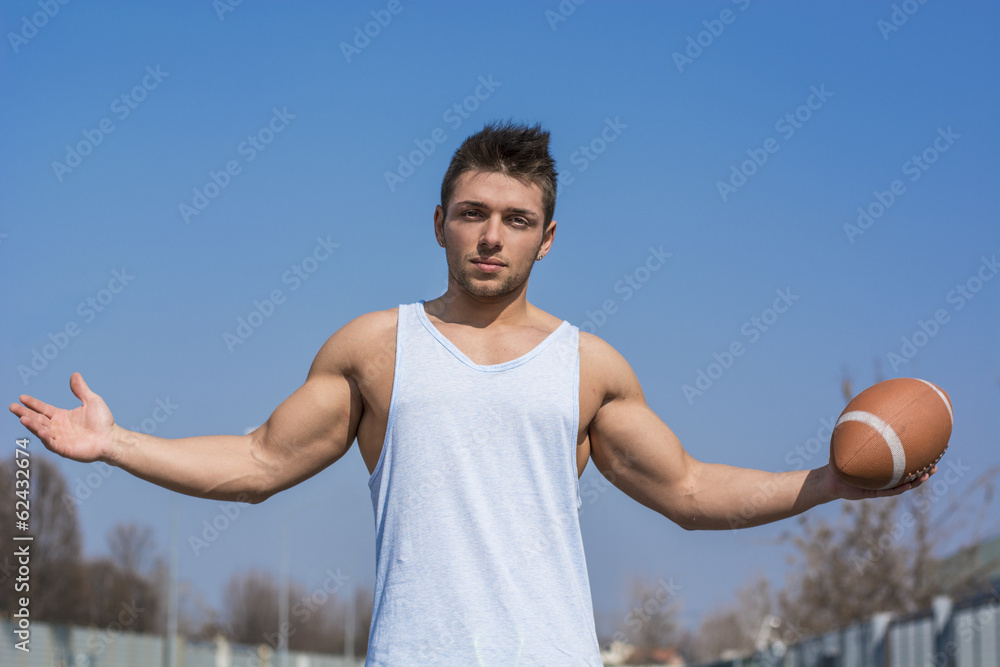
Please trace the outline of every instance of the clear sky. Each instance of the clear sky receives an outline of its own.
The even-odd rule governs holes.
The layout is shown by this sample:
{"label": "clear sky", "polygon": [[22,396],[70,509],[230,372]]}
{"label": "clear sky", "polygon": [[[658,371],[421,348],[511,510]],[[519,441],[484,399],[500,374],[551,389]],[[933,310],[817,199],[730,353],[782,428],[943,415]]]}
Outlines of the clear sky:
{"label": "clear sky", "polygon": [[[820,466],[829,452],[808,441],[844,408],[839,382],[846,365],[860,389],[883,376],[923,376],[950,392],[957,420],[946,460],[979,469],[1000,460],[1000,267],[997,6],[986,2],[598,2],[461,2],[269,3],[261,0],[143,3],[34,1],[3,3],[0,91],[0,232],[3,388],[8,403],[24,392],[61,406],[76,405],[67,380],[77,370],[109,404],[119,423],[167,437],[244,431],[261,423],[303,380],[316,350],[339,326],[365,312],[438,296],[447,284],[444,257],[432,234],[432,215],[448,160],[463,138],[496,118],[542,123],[550,132],[560,176],[555,247],[531,276],[530,301],[608,340],[631,362],[651,404],[698,459],[775,470]],[[294,578],[316,587],[333,568],[365,587],[374,579],[374,533],[366,470],[355,448],[332,468],[258,506],[243,506],[227,528],[198,550],[188,541],[224,513],[218,502],[176,496],[120,471],[63,461],[61,468],[79,494],[86,553],[103,553],[105,532],[118,521],[150,522],[165,547],[172,504],[180,512],[180,574],[216,605],[229,574],[254,568],[277,571],[285,534]],[[591,466],[584,474],[583,527],[596,609],[615,625],[630,576],[673,577],[691,625],[755,573],[784,580],[783,550],[771,543],[783,526],[711,533],[687,533],[608,486]],[[8,452],[26,431],[10,415],[0,428]],[[941,488],[942,497],[960,494],[971,473]]]}

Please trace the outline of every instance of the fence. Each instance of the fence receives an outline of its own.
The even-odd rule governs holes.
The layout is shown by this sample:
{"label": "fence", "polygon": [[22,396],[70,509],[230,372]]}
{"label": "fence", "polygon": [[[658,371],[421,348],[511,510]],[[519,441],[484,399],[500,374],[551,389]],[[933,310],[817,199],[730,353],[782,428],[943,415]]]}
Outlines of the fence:
{"label": "fence", "polygon": [[[117,632],[87,627],[54,625],[31,622],[29,651],[20,650],[15,646],[19,642],[13,622],[0,621],[0,664],[4,667],[166,667],[165,657],[166,641],[162,636]],[[215,642],[197,642],[178,638],[175,642],[175,667],[361,667],[363,662],[335,656],[296,652],[289,652],[285,663],[280,655],[267,648],[231,644],[221,639]]]}
{"label": "fence", "polygon": [[[954,603],[948,598],[938,598],[930,610],[903,617],[879,614],[867,622],[803,640],[789,647],[777,645],[749,657],[712,663],[701,667],[1000,667],[1000,595],[984,594]],[[165,638],[157,636],[33,622],[30,627],[30,653],[18,649],[14,623],[3,621],[0,625],[0,664],[4,667],[165,667]],[[175,643],[176,667],[361,667],[363,662],[336,656],[289,652],[285,664],[280,656],[265,648],[229,644],[225,641],[197,642],[178,638]]]}
{"label": "fence", "polygon": [[1000,667],[1000,595],[983,594],[953,603],[951,599],[943,597],[936,599],[932,608],[909,616],[895,617],[889,614],[879,614],[868,621],[819,636],[808,638],[788,647],[778,644],[748,657],[711,663],[700,667]]}

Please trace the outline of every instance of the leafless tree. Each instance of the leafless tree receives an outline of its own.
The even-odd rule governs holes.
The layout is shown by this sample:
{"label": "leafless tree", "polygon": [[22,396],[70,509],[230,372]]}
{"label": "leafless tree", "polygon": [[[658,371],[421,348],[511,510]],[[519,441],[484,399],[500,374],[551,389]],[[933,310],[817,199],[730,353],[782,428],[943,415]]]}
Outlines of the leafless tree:
{"label": "leafless tree", "polygon": [[897,512],[897,499],[843,504],[839,521],[833,524],[811,515],[805,515],[799,518],[799,532],[786,534],[785,539],[793,545],[796,552],[786,588],[779,595],[780,615],[809,633],[820,633],[867,618],[877,611],[901,611],[907,608],[910,595],[910,568],[912,556],[910,545],[900,540],[885,539],[884,535],[891,534]]}
{"label": "leafless tree", "polygon": [[294,581],[289,585],[288,615],[286,624],[281,626],[279,620],[279,586],[272,573],[257,571],[232,576],[225,587],[221,628],[207,628],[202,634],[221,630],[234,642],[254,645],[265,644],[276,650],[284,638],[290,650],[340,654],[345,650],[348,604],[354,607],[355,625],[354,646],[356,655],[365,655],[372,612],[371,594],[366,590],[355,590],[353,597],[339,596],[322,584],[309,589]]}
{"label": "leafless tree", "polygon": [[[75,505],[62,502],[69,490],[65,479],[55,462],[37,450],[29,450],[30,472],[29,520],[27,530],[20,529],[15,513],[17,501],[24,501],[16,493],[26,489],[16,487],[15,470],[22,469],[11,459],[0,464],[0,543],[29,548],[30,578],[19,582],[18,563],[11,553],[14,549],[6,549],[0,564],[0,617],[8,617],[17,612],[18,599],[30,593],[32,619],[54,623],[82,623],[86,621],[87,610],[81,549],[81,539]],[[31,542],[13,542],[14,534],[34,536]]]}
{"label": "leafless tree", "polygon": [[267,636],[277,633],[279,626],[279,617],[278,602],[279,587],[272,574],[260,571],[253,571],[248,573],[235,575],[230,578],[225,587],[223,597],[224,610],[223,617],[229,638],[232,642],[254,645],[267,643]]}
{"label": "leafless tree", "polygon": [[[982,530],[996,530],[988,521],[994,517],[993,497],[1000,474],[1000,465],[977,471],[946,454],[938,473],[920,488],[896,498],[841,503],[839,516],[831,522],[818,513],[802,514],[780,539],[793,547],[787,583],[767,612],[748,613],[743,603],[718,610],[703,621],[694,646],[700,657],[715,658],[730,637],[740,637],[746,646],[748,629],[743,622],[763,616],[773,622],[771,637],[790,643],[801,637],[860,622],[881,611],[905,613],[928,608],[936,595],[959,596],[990,588],[989,575],[1000,563],[985,560],[974,546],[983,538]],[[840,384],[846,403],[854,397],[854,380],[845,365]],[[875,375],[880,382],[882,369],[876,364]],[[772,596],[760,594],[755,599],[764,602]]]}
{"label": "leafless tree", "polygon": [[[981,473],[976,479],[961,488],[947,484],[944,477],[939,484],[929,482],[919,489],[901,497],[842,504],[839,518],[834,524],[812,514],[799,517],[799,531],[783,536],[795,548],[794,565],[786,587],[779,596],[781,617],[794,621],[804,632],[821,632],[864,620],[881,611],[906,613],[929,607],[935,595],[961,595],[986,586],[986,574],[996,563],[975,562],[972,546],[981,537],[977,531],[990,511],[998,470],[995,466]],[[942,554],[962,541],[968,546],[958,554],[966,554],[969,560],[949,559],[950,568],[942,568]]]}
{"label": "leafless tree", "polygon": [[749,654],[755,650],[757,642],[773,617],[774,597],[770,584],[766,577],[761,576],[736,591],[736,603],[725,606],[705,616],[701,622],[692,642],[691,653],[695,660],[706,662],[720,658],[724,652],[731,651],[741,654]]}
{"label": "leafless tree", "polygon": [[637,653],[645,654],[655,649],[674,647],[680,638],[676,616],[679,606],[677,595],[678,589],[669,578],[653,581],[645,577],[637,577],[631,582],[628,609],[623,618],[615,635],[615,639],[627,641],[637,648]]}
{"label": "leafless tree", "polygon": [[108,532],[107,540],[110,556],[88,562],[86,566],[88,589],[89,623],[98,627],[114,627],[133,632],[161,632],[164,626],[161,600],[164,592],[163,561],[158,555],[151,527],[134,523],[118,523]]}
{"label": "leafless tree", "polygon": [[716,610],[703,617],[699,625],[692,644],[691,657],[697,662],[708,662],[720,659],[727,651],[735,651],[741,654],[752,652],[753,645],[742,633],[742,625],[739,611],[734,605],[730,605]]}
{"label": "leafless tree", "polygon": [[107,543],[110,557],[119,569],[128,574],[143,576],[151,576],[157,560],[157,550],[152,527],[148,525],[132,522],[128,523],[117,523],[109,532],[107,536]]}

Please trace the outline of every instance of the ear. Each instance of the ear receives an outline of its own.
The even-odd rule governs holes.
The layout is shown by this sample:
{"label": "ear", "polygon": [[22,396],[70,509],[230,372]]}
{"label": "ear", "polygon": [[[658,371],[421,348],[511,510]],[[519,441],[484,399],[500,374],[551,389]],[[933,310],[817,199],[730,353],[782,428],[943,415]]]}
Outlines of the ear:
{"label": "ear", "polygon": [[543,234],[543,240],[538,253],[544,256],[549,252],[553,242],[557,224],[555,219],[553,219]]}
{"label": "ear", "polygon": [[443,247],[445,245],[444,226],[445,214],[443,208],[439,205],[437,205],[434,214],[434,229],[436,238],[439,245]]}

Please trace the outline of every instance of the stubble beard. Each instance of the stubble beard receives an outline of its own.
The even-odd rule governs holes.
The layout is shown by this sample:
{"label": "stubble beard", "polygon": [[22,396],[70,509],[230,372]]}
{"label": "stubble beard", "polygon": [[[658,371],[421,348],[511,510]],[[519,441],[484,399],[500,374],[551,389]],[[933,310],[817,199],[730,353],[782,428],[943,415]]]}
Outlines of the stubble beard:
{"label": "stubble beard", "polygon": [[[473,268],[468,268],[467,260],[462,260],[460,269],[456,270],[454,266],[449,266],[449,272],[451,276],[465,291],[474,296],[488,298],[503,297],[519,289],[528,281],[532,267],[530,263],[524,271],[508,273],[499,283],[494,281],[486,282],[476,281],[471,275]],[[503,269],[511,270],[509,263]]]}

